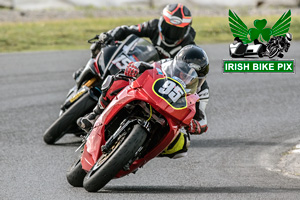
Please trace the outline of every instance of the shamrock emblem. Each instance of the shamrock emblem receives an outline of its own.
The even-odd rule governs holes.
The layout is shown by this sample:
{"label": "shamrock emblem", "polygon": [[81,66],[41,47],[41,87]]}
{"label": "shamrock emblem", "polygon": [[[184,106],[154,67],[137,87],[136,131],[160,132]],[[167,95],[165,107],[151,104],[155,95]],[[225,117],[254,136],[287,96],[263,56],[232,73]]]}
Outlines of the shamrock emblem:
{"label": "shamrock emblem", "polygon": [[[255,39],[259,39],[261,42],[266,41],[268,42],[269,41],[272,34],[272,29],[268,28],[265,28],[266,24],[267,24],[267,20],[265,19],[261,19],[263,20],[255,20],[254,22],[254,26],[257,28],[250,28],[248,32],[250,36],[251,41],[254,41]],[[262,39],[263,37],[263,40]]]}
{"label": "shamrock emblem", "polygon": [[265,19],[260,20],[256,19],[254,22],[254,27],[256,28],[252,28],[248,29],[248,28],[244,23],[237,15],[237,14],[229,10],[229,24],[234,37],[239,37],[246,45],[246,43],[250,43],[256,39],[258,39],[262,42],[267,42],[269,41],[271,36],[276,36],[285,35],[289,30],[291,19],[291,12],[290,10],[284,13],[272,28],[265,28],[267,24],[267,20]]}

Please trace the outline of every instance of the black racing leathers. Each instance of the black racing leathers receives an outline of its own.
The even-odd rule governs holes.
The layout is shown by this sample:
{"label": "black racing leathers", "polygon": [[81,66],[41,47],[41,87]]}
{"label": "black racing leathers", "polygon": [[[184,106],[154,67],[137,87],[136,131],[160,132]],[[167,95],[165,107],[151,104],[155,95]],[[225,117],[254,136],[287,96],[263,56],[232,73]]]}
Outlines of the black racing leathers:
{"label": "black racing leathers", "polygon": [[180,49],[185,46],[191,44],[195,44],[194,39],[196,34],[193,28],[192,27],[186,37],[177,45],[169,45],[163,42],[161,38],[159,33],[159,29],[158,25],[159,21],[158,19],[154,19],[137,25],[127,26],[125,25],[117,27],[107,32],[108,33],[116,40],[120,40],[121,41],[131,34],[134,34],[140,37],[148,37],[156,48],[160,55],[160,59],[167,58],[173,58]]}

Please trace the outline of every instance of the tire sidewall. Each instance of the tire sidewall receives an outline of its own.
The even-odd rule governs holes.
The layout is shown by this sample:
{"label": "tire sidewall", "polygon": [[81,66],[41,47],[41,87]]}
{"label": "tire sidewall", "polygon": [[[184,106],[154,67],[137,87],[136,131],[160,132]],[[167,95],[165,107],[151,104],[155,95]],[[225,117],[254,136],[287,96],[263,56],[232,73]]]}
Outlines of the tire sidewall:
{"label": "tire sidewall", "polygon": [[97,103],[95,100],[90,97],[88,93],[86,93],[79,99],[67,110],[45,131],[44,136],[44,141],[48,144],[52,144],[59,140],[60,138],[64,136],[67,130],[72,124],[73,123],[75,124],[77,119],[90,111]]}
{"label": "tire sidewall", "polygon": [[[83,185],[86,190],[90,192],[96,192],[107,184],[110,180],[114,178],[117,173],[133,158],[136,152],[142,145],[146,139],[147,135],[146,131],[143,127],[139,125],[135,125],[133,129],[126,139],[123,142],[98,168],[94,169],[94,167],[92,169],[86,176],[83,181]],[[96,165],[98,161],[97,161],[94,166]]]}

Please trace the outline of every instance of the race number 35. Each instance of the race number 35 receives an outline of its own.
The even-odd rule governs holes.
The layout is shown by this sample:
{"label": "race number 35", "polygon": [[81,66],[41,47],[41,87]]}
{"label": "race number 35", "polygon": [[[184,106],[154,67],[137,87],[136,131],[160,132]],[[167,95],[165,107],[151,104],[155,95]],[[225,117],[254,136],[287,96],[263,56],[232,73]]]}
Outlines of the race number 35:
{"label": "race number 35", "polygon": [[184,92],[181,87],[174,82],[175,81],[168,80],[159,88],[158,92],[162,95],[166,95],[174,102],[176,102],[183,94],[184,96]]}

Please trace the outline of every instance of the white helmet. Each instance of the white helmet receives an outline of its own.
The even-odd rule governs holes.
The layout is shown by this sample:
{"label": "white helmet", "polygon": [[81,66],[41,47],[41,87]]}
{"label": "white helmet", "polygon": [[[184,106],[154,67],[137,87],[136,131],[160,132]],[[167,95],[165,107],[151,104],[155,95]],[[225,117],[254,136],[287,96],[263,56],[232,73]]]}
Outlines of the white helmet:
{"label": "white helmet", "polygon": [[290,33],[286,33],[285,38],[287,42],[290,42],[292,39],[292,34]]}

